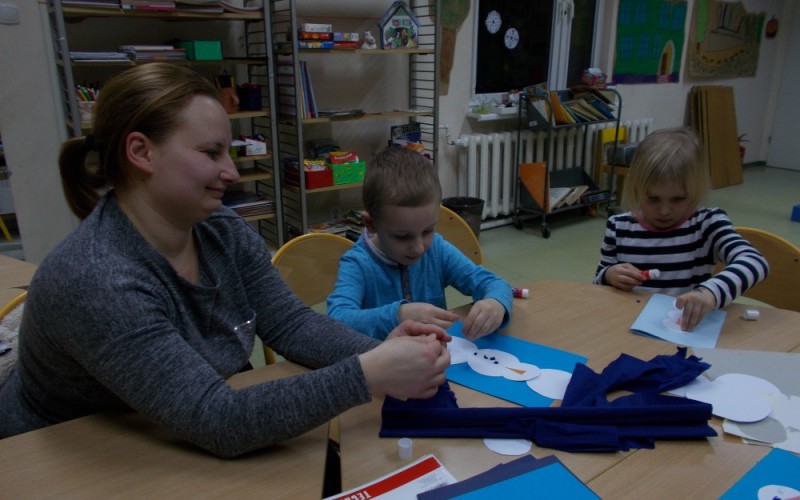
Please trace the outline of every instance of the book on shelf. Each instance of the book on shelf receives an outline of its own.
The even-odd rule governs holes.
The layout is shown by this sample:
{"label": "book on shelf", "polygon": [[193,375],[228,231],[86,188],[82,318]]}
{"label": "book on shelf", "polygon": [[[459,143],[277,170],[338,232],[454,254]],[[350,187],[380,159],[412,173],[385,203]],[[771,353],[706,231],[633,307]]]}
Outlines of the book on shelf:
{"label": "book on shelf", "polygon": [[259,12],[263,10],[263,2],[254,2],[246,6],[242,4],[240,4],[241,2],[234,3],[233,1],[221,1],[220,4],[225,11],[237,13],[242,13],[246,14],[248,13]]}
{"label": "book on shelf", "polygon": [[165,11],[176,11],[176,5],[174,1],[168,0],[120,0],[120,8],[127,10]]}
{"label": "book on shelf", "polygon": [[556,125],[573,124],[577,122],[574,116],[562,102],[561,96],[558,92],[553,90],[554,91],[550,91],[550,104],[553,110]]}
{"label": "book on shelf", "polygon": [[550,187],[549,192],[549,210],[554,210],[559,208],[571,206],[580,200],[582,195],[590,188],[586,185],[579,185],[577,186],[555,187]]}
{"label": "book on shelf", "polygon": [[119,0],[62,0],[62,6],[76,7],[97,8],[105,8],[118,9],[120,6]]}
{"label": "book on shelf", "polygon": [[225,193],[222,200],[223,205],[230,208],[242,217],[246,217],[270,214],[276,211],[274,201],[259,195],[253,192],[240,190],[230,190]]}
{"label": "book on shelf", "polygon": [[344,235],[346,233],[350,226],[341,222],[333,221],[331,222],[323,222],[312,225],[308,227],[308,232],[325,233]]}
{"label": "book on shelf", "polygon": [[418,144],[422,142],[421,123],[415,122],[406,124],[390,126],[390,145],[401,146],[406,146],[410,144]]}
{"label": "book on shelf", "polygon": [[130,61],[128,55],[122,52],[82,51],[72,51],[69,53],[71,59],[75,61],[88,62],[107,62],[126,61]]}
{"label": "book on shelf", "polygon": [[327,117],[332,119],[336,119],[351,118],[362,116],[365,114],[363,109],[357,108],[352,108],[348,109],[338,109],[322,110],[318,110],[318,117]]}
{"label": "book on shelf", "polygon": [[176,11],[182,12],[199,13],[211,13],[220,14],[224,12],[224,9],[218,0],[175,0],[176,7]]}

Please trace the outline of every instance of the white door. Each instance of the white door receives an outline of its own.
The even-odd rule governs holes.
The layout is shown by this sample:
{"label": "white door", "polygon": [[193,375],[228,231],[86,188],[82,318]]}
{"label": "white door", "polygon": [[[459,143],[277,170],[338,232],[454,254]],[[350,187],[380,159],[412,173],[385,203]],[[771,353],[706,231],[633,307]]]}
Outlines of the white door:
{"label": "white door", "polygon": [[767,165],[772,166],[800,170],[800,143],[797,139],[798,118],[800,114],[800,61],[800,10],[800,4],[793,9],[794,13],[790,23],[781,23],[780,29],[791,29],[786,56],[783,66],[783,73],[777,101],[779,103],[776,110],[767,157]]}

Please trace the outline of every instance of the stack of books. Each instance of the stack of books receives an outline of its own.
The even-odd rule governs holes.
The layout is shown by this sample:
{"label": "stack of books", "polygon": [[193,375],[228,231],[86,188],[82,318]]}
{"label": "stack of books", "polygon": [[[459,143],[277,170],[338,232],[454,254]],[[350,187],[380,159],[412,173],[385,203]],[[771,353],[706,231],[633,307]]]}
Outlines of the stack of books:
{"label": "stack of books", "polygon": [[275,212],[275,206],[274,201],[263,197],[253,192],[236,190],[226,192],[223,198],[222,203],[233,210],[242,217],[252,217],[269,214]]}
{"label": "stack of books", "polygon": [[137,62],[170,61],[187,60],[185,49],[181,48],[177,48],[172,45],[121,45],[118,49],[124,53],[132,60]]}
{"label": "stack of books", "polygon": [[174,1],[170,0],[120,0],[120,8],[127,10],[136,10],[157,11],[168,12],[176,10],[176,5]]}

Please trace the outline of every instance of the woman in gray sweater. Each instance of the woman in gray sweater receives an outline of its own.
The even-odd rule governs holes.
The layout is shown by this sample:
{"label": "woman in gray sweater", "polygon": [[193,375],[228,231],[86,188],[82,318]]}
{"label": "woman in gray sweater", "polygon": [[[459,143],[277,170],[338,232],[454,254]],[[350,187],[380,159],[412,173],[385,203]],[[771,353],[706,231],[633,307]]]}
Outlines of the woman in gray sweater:
{"label": "woman in gray sweater", "polygon": [[[231,140],[230,120],[218,100],[215,87],[191,70],[164,62],[134,67],[111,80],[102,91],[95,108],[93,135],[66,141],[59,160],[63,186],[71,208],[83,221],[40,265],[31,283],[20,332],[19,362],[0,392],[0,438],[105,410],[131,408],[185,439],[217,455],[229,458],[297,436],[380,393],[402,398],[430,398],[444,380],[450,357],[443,343],[449,336],[437,327],[410,322],[402,324],[382,344],[304,306],[279,278],[264,242],[239,215],[220,205],[226,187],[240,178],[228,152]],[[317,369],[309,373],[234,390],[224,380],[247,366],[255,335],[287,359]],[[93,169],[85,162],[88,152],[97,150],[101,167]]]}

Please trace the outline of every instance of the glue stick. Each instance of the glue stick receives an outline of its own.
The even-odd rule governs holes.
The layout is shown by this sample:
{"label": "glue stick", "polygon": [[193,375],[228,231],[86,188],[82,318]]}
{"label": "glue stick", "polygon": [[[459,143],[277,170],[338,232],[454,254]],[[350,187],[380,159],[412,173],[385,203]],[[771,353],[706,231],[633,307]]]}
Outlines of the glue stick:
{"label": "glue stick", "polygon": [[514,298],[523,298],[527,299],[529,295],[529,290],[526,288],[512,288],[512,294]]}
{"label": "glue stick", "polygon": [[660,270],[656,269],[652,269],[648,270],[645,270],[640,273],[644,280],[656,279],[660,277]]}

